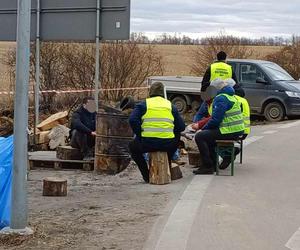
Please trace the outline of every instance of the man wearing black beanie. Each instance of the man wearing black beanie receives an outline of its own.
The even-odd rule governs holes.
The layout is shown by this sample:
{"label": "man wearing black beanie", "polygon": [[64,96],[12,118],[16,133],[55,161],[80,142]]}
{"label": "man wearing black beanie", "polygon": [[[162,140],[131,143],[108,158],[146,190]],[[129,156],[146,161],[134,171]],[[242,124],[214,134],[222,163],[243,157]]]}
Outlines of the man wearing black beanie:
{"label": "man wearing black beanie", "polygon": [[234,87],[235,93],[240,96],[243,97],[245,96],[245,93],[241,86],[238,82],[236,75],[233,69],[230,65],[226,63],[227,54],[223,51],[221,51],[217,53],[217,61],[210,65],[206,71],[202,81],[201,90],[201,92],[205,92],[205,91],[210,84],[214,79],[219,78],[223,80],[231,78],[237,83]]}

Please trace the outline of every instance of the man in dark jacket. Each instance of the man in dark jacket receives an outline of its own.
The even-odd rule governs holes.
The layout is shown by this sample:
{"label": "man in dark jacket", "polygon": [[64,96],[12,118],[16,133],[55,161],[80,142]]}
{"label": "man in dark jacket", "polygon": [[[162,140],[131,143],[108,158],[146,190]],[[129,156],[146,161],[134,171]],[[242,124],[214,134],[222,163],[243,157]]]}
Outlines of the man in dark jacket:
{"label": "man in dark jacket", "polygon": [[198,148],[201,153],[204,166],[194,171],[194,174],[214,174],[215,165],[215,150],[216,140],[235,140],[239,138],[239,136],[243,135],[245,127],[244,126],[244,121],[242,113],[240,104],[236,98],[234,97],[235,93],[234,89],[230,86],[225,86],[220,90],[215,98],[214,98],[212,106],[212,113],[211,117],[202,130],[196,134],[195,139]]}
{"label": "man in dark jacket", "polygon": [[212,81],[217,78],[220,78],[224,80],[230,78],[231,78],[237,83],[234,87],[236,95],[243,97],[245,96],[245,93],[241,86],[238,82],[236,75],[232,67],[226,63],[227,54],[223,51],[221,51],[217,53],[217,61],[210,65],[206,71],[203,78],[201,88],[201,92],[204,92],[208,86],[210,86],[211,81]]}
{"label": "man in dark jacket", "polygon": [[164,84],[157,82],[152,84],[149,95],[151,97],[137,104],[130,117],[129,121],[133,131],[136,136],[134,140],[130,143],[129,147],[132,158],[137,164],[145,182],[149,182],[149,173],[148,166],[143,154],[149,152],[163,151],[168,153],[169,161],[177,149],[179,142],[180,134],[185,128],[185,124],[178,112],[175,106],[171,104],[171,102],[164,98]]}
{"label": "man in dark jacket", "polygon": [[83,99],[83,103],[81,107],[76,111],[74,113],[72,117],[71,126],[71,145],[72,147],[80,149],[82,153],[85,160],[92,158],[94,155],[95,138],[96,134],[95,129],[96,131],[96,107],[95,102],[93,97],[87,97]]}

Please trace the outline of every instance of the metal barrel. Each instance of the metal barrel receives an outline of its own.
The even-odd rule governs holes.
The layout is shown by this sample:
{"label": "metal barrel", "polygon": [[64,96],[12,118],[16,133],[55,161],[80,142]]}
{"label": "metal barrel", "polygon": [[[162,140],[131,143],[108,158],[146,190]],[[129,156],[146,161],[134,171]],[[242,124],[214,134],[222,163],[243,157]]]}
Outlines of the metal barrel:
{"label": "metal barrel", "polygon": [[95,154],[95,161],[94,172],[101,174],[109,174],[113,175],[121,172],[126,169],[129,164],[131,160],[128,147],[130,142],[133,140],[133,133],[130,127],[128,120],[128,116],[121,113],[101,112],[97,114],[97,131]]}

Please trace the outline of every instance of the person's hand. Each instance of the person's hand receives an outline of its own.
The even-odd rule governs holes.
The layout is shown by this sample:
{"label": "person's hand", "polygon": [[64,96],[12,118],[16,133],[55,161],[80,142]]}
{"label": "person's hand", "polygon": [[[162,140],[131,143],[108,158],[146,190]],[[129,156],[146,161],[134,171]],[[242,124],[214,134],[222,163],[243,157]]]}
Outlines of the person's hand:
{"label": "person's hand", "polygon": [[191,129],[198,130],[199,130],[199,126],[198,123],[193,123],[191,127],[193,128]]}
{"label": "person's hand", "polygon": [[93,132],[91,132],[92,137],[93,136],[97,136],[97,134],[94,130]]}

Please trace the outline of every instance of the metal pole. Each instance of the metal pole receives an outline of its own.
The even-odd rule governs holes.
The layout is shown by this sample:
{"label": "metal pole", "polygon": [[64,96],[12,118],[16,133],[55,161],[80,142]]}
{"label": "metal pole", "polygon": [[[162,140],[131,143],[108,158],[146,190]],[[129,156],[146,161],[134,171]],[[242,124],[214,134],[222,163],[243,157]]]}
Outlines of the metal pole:
{"label": "metal pole", "polygon": [[36,58],[35,67],[36,71],[35,76],[34,95],[34,127],[33,134],[34,132],[33,142],[34,148],[36,145],[36,132],[37,126],[39,123],[39,98],[40,78],[40,0],[36,0],[37,4],[36,15],[36,23],[37,27],[36,32],[36,51],[35,60]]}
{"label": "metal pole", "polygon": [[28,100],[29,78],[30,43],[30,29],[31,7],[31,0],[18,0],[17,36],[16,65],[16,85],[15,92],[14,115],[14,156],[13,169],[12,192],[11,215],[11,229],[16,230],[21,230],[26,228],[27,224],[27,183],[26,179],[27,167],[27,137],[28,115]]}
{"label": "metal pole", "polygon": [[37,20],[36,39],[36,65],[35,84],[35,117],[36,115],[35,124],[35,129],[39,123],[39,99],[40,81],[40,0],[37,0],[37,16],[36,22]]}
{"label": "metal pole", "polygon": [[100,83],[99,75],[100,73],[100,12],[101,0],[97,0],[97,14],[96,33],[96,54],[95,73],[95,95],[96,109],[98,112],[99,108],[99,89],[101,88]]}

